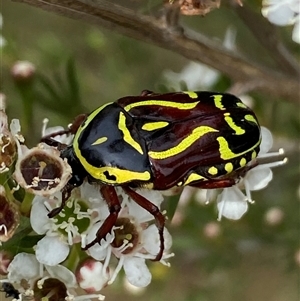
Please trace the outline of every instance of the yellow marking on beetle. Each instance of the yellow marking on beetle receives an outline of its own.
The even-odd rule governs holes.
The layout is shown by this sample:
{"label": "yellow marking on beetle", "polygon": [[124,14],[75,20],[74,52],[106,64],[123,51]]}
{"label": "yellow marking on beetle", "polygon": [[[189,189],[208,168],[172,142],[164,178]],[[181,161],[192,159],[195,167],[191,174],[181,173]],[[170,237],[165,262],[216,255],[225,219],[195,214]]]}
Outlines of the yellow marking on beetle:
{"label": "yellow marking on beetle", "polygon": [[253,151],[251,155],[251,159],[255,159],[257,156],[257,155],[256,151]]}
{"label": "yellow marking on beetle", "polygon": [[249,149],[245,150],[244,152],[238,153],[233,153],[229,147],[228,143],[224,137],[218,137],[217,140],[219,143],[219,150],[221,159],[226,160],[230,160],[237,157],[241,156],[255,149],[261,142],[261,140],[257,140],[259,141]]}
{"label": "yellow marking on beetle", "polygon": [[[97,179],[106,183],[113,184],[119,184],[128,182],[132,180],[148,181],[151,179],[151,175],[148,171],[140,172],[133,171],[120,169],[119,168],[106,166],[106,167],[97,168],[93,168],[93,174],[92,176]],[[109,179],[109,177],[110,176],[117,178],[115,180]],[[105,174],[109,173],[109,176]]]}
{"label": "yellow marking on beetle", "polygon": [[104,137],[106,136],[98,138],[95,142],[92,143],[92,145],[98,145],[102,143],[103,143],[108,140],[108,137]]}
{"label": "yellow marking on beetle", "polygon": [[87,127],[89,123],[93,120],[96,115],[107,106],[111,104],[112,104],[112,102],[103,105],[92,112],[87,118],[83,124],[84,125],[81,125],[75,135],[74,139],[75,143],[76,143],[82,131],[83,130]]}
{"label": "yellow marking on beetle", "polygon": [[192,182],[199,181],[205,179],[204,177],[196,173],[191,173],[188,177],[184,183],[184,187],[185,186],[191,183]]}
{"label": "yellow marking on beetle", "polygon": [[180,153],[185,151],[188,148],[201,137],[210,132],[218,132],[218,130],[208,126],[201,126],[196,128],[195,128],[190,135],[185,138],[177,145],[171,148],[164,151],[149,151],[148,155],[152,158],[155,159],[165,159],[176,155]]}
{"label": "yellow marking on beetle", "polygon": [[236,135],[241,135],[245,133],[245,130],[240,127],[236,125],[232,118],[231,116],[230,118],[230,113],[225,113],[224,116],[224,118],[228,125],[234,130]]}
{"label": "yellow marking on beetle", "polygon": [[255,119],[253,115],[248,114],[247,116],[246,114],[244,118],[249,121],[252,122],[256,123],[257,125],[258,123],[256,119]]}
{"label": "yellow marking on beetle", "polygon": [[213,166],[208,169],[208,173],[212,175],[217,175],[218,173],[218,169],[215,167]]}
{"label": "yellow marking on beetle", "polygon": [[122,132],[124,136],[125,137],[123,137],[126,142],[134,148],[141,154],[143,154],[143,151],[139,143],[136,142],[131,135],[131,134],[126,125],[126,118],[124,113],[122,112],[120,112],[119,119],[118,127]]}
{"label": "yellow marking on beetle", "polygon": [[221,110],[225,110],[225,108],[222,103],[222,100],[223,96],[218,94],[216,95],[212,95],[213,99],[214,97],[215,106]]}
{"label": "yellow marking on beetle", "polygon": [[183,91],[183,93],[188,95],[189,97],[194,99],[198,98],[198,96],[196,92],[190,91]]}
{"label": "yellow marking on beetle", "polygon": [[195,108],[199,102],[199,101],[194,102],[190,103],[182,103],[170,101],[156,100],[147,100],[145,101],[135,102],[127,105],[127,106],[124,107],[125,111],[130,111],[132,108],[142,106],[148,106],[155,105],[165,107],[170,107],[177,108],[183,110],[189,110]]}
{"label": "yellow marking on beetle", "polygon": [[240,163],[241,168],[242,167],[246,165],[247,162],[245,158],[241,158]]}
{"label": "yellow marking on beetle", "polygon": [[233,164],[231,162],[227,162],[229,163],[226,163],[224,169],[225,167],[226,172],[229,173],[233,171]]}
{"label": "yellow marking on beetle", "polygon": [[161,121],[157,121],[159,122],[152,122],[146,123],[142,126],[142,130],[151,131],[166,127],[169,123],[170,122]]}
{"label": "yellow marking on beetle", "polygon": [[241,102],[237,102],[237,106],[243,108],[248,108],[244,103],[240,101]]}
{"label": "yellow marking on beetle", "polygon": [[112,184],[121,184],[126,183],[132,180],[148,181],[152,178],[151,177],[150,173],[148,171],[140,172],[133,171],[120,169],[116,167],[111,167],[107,166],[101,167],[92,166],[84,159],[81,163],[87,172],[95,179],[102,181],[103,183]]}
{"label": "yellow marking on beetle", "polygon": [[82,132],[89,124],[101,110],[105,109],[104,108],[113,103],[109,103],[102,105],[102,106],[95,110],[89,115],[85,121],[79,128],[77,131],[73,140],[73,145],[74,151],[76,155],[80,162],[84,160],[84,158],[81,154],[81,152],[79,148],[78,141],[79,137]]}

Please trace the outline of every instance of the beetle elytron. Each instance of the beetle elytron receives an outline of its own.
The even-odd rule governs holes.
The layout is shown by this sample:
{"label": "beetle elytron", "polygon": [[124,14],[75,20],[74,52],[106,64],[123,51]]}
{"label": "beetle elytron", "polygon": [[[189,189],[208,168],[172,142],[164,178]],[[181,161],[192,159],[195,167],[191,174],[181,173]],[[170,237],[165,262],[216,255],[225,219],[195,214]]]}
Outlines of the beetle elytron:
{"label": "beetle elytron", "polygon": [[229,187],[237,183],[246,172],[255,165],[255,159],[258,154],[261,140],[260,127],[255,114],[235,96],[228,94],[222,94],[211,92],[185,92],[158,94],[146,90],[142,92],[140,96],[130,96],[122,98],[113,103],[106,104],[97,109],[87,116],[77,119],[66,133],[71,132],[75,134],[72,145],[68,146],[61,151],[61,158],[67,158],[73,172],[72,177],[63,191],[63,198],[61,206],[48,213],[50,217],[56,215],[63,207],[73,188],[82,184],[85,178],[90,182],[99,182],[103,184],[100,190],[109,207],[110,214],[98,231],[97,236],[91,243],[87,245],[86,249],[98,242],[110,232],[116,221],[121,207],[114,186],[121,186],[132,199],[154,216],[159,233],[161,246],[155,260],[160,260],[164,249],[163,231],[165,218],[158,208],[147,199],[135,192],[134,188],[141,187],[158,190],[164,190],[174,187],[189,185],[195,187],[208,189]]}

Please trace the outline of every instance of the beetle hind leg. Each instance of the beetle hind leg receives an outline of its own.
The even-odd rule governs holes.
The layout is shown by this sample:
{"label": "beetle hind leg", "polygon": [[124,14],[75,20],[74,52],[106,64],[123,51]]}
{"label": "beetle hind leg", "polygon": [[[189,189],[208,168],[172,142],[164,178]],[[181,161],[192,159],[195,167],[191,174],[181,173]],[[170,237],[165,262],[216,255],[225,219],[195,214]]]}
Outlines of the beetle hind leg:
{"label": "beetle hind leg", "polygon": [[[86,250],[98,243],[100,243],[102,239],[105,239],[106,235],[111,232],[113,228],[116,224],[121,207],[120,201],[114,187],[107,185],[103,185],[100,190],[103,197],[106,201],[109,209],[110,214],[105,220],[97,232],[94,240],[93,240],[84,247],[83,250]],[[162,257],[164,249],[164,244],[163,229],[164,231],[165,218],[157,206],[152,203],[144,197],[135,192],[135,191],[128,187],[122,187],[126,194],[127,194],[140,206],[146,210],[153,215],[155,219],[156,225],[158,229],[160,241],[160,249],[158,253],[154,259],[154,261],[159,261]]]}

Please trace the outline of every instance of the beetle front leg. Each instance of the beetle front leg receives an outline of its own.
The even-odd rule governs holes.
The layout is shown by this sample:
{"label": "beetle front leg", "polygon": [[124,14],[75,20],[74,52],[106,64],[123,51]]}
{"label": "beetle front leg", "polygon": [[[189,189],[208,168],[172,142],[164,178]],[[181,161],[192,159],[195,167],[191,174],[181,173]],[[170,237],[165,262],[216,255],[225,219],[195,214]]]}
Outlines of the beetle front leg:
{"label": "beetle front leg", "polygon": [[159,261],[162,257],[164,249],[164,238],[163,234],[165,222],[165,218],[158,207],[144,197],[137,193],[135,191],[128,187],[122,187],[127,194],[140,206],[150,213],[155,219],[156,226],[158,229],[160,240],[160,249],[154,260],[155,261]]}
{"label": "beetle front leg", "polygon": [[[76,134],[80,126],[86,118],[87,116],[87,114],[81,114],[77,116],[69,127],[68,129],[58,131],[47,135],[42,137],[40,141],[40,142],[44,142],[49,145],[52,146],[56,147],[60,147],[61,143],[60,143],[57,141],[55,141],[54,137],[59,136],[61,136],[65,134],[67,135],[72,134]],[[61,149],[63,148],[65,147],[61,147]]]}
{"label": "beetle front leg", "polygon": [[59,207],[55,208],[48,213],[48,217],[51,218],[52,218],[57,215],[63,210],[68,199],[70,198],[72,190],[74,189],[74,186],[69,184],[68,184],[63,188],[62,193],[62,199],[61,203]]}
{"label": "beetle front leg", "polygon": [[115,189],[113,186],[105,185],[101,187],[100,191],[103,197],[107,203],[110,214],[109,215],[99,229],[96,234],[96,238],[84,247],[83,250],[87,250],[88,249],[97,243],[100,243],[101,239],[105,238],[108,233],[110,233],[113,227],[116,223],[119,213],[121,209],[121,205]]}

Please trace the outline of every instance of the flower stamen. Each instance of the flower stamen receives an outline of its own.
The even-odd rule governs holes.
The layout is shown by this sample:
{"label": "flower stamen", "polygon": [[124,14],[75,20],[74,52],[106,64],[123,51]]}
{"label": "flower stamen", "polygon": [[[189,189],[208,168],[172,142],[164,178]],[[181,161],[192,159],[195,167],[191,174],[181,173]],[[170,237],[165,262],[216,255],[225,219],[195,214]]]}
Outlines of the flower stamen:
{"label": "flower stamen", "polygon": [[125,256],[123,255],[122,257],[121,255],[117,266],[114,271],[112,277],[111,275],[111,279],[108,281],[108,285],[112,284],[115,280],[118,274],[122,268],[122,267],[124,263]]}

